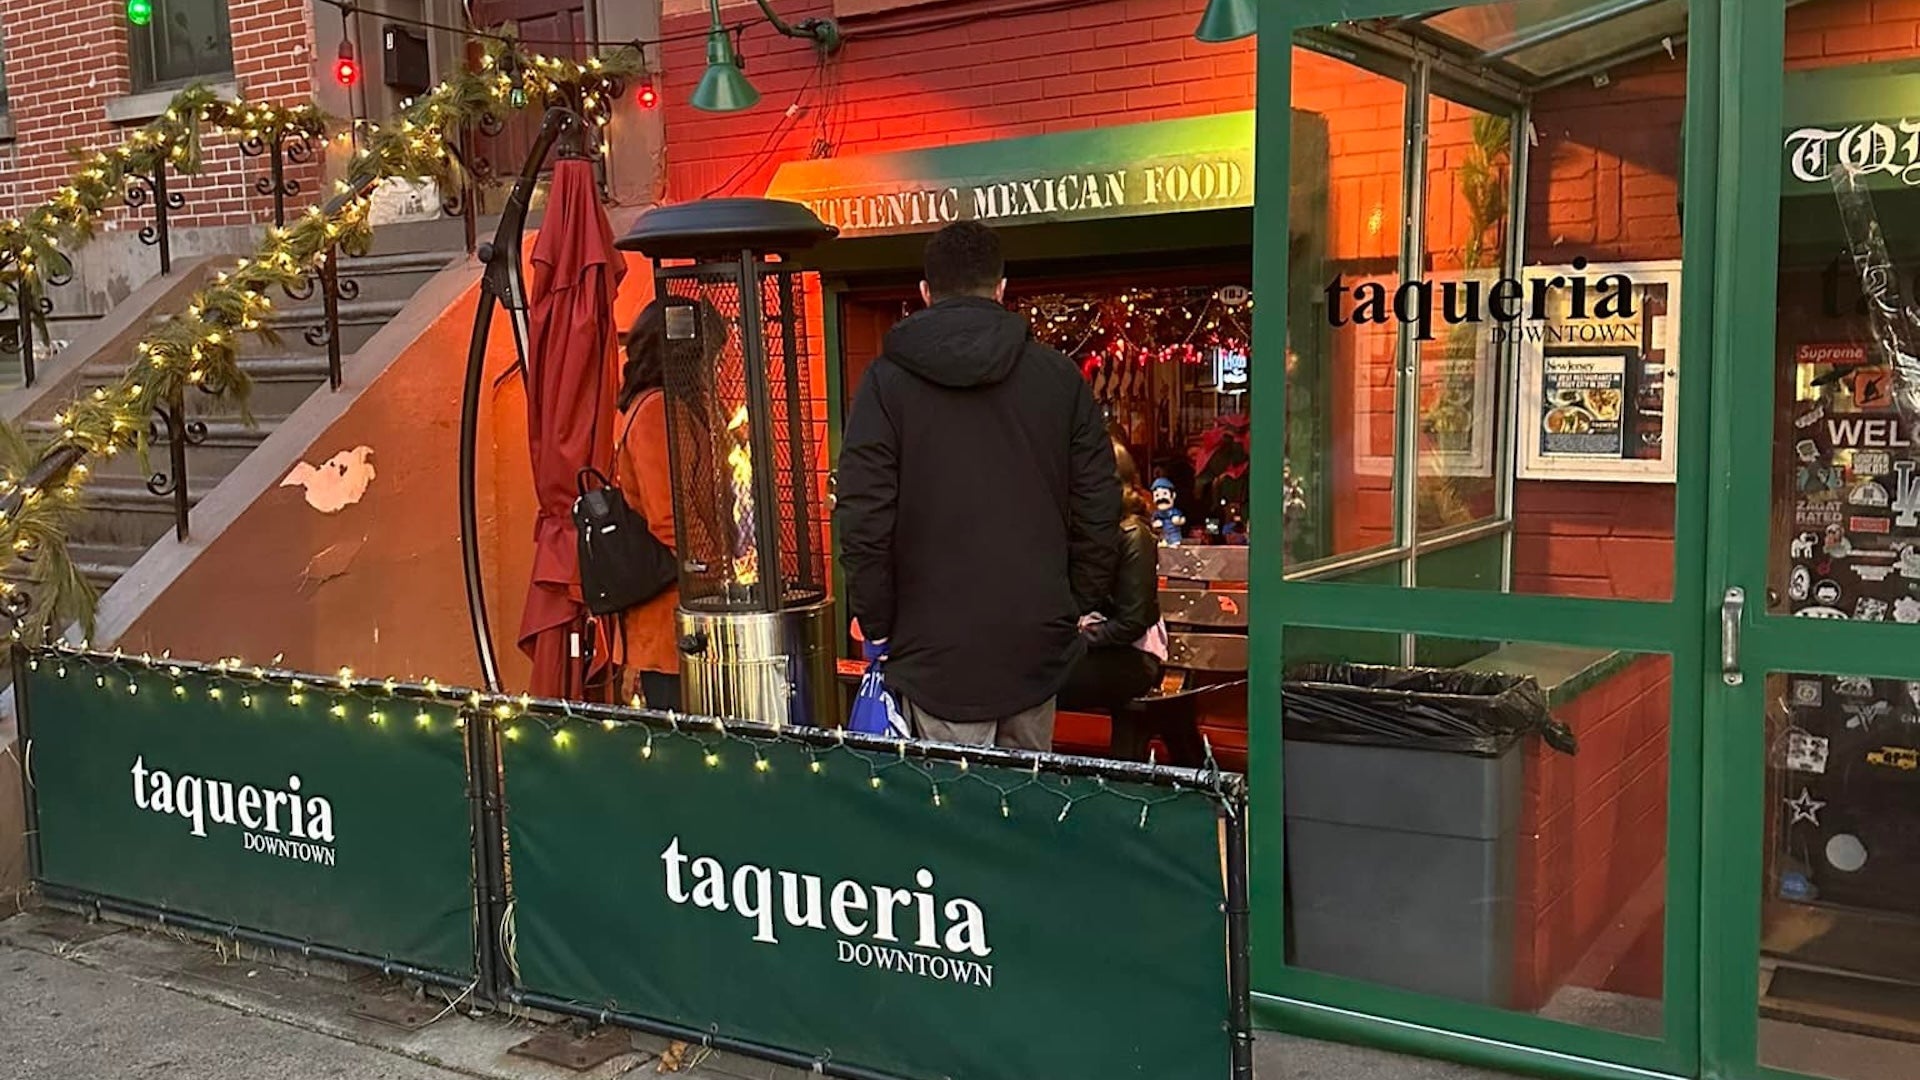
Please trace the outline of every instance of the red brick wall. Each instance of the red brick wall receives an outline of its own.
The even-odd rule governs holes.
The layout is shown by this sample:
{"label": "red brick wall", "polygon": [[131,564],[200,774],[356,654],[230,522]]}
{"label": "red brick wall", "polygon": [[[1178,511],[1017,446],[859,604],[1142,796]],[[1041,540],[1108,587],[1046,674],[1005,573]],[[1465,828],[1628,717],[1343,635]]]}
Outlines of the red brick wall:
{"label": "red brick wall", "polygon": [[[1401,213],[1405,94],[1402,84],[1308,50],[1292,50],[1292,107],[1321,115],[1328,122],[1328,193],[1325,229],[1328,280],[1338,273],[1349,288],[1371,280],[1391,291],[1397,284]],[[1331,547],[1325,554],[1346,554],[1393,542],[1394,513],[1392,462],[1396,440],[1395,421],[1397,325],[1351,323],[1331,330],[1329,407],[1324,418],[1328,431],[1328,483]],[[1314,281],[1301,287],[1323,287]]]}
{"label": "red brick wall", "polygon": [[[1056,10],[1007,15],[986,14],[990,4],[943,5],[941,13],[981,10],[981,18],[966,25],[882,36],[891,17],[873,16],[847,24],[847,44],[830,69],[838,86],[834,154],[865,154],[1250,109],[1254,95],[1252,42],[1209,46],[1191,38],[1206,0],[1111,0]],[[704,41],[692,38],[663,46],[669,199],[680,201],[711,193],[758,194],[780,161],[809,156],[825,96],[811,48],[758,27],[747,34],[743,50],[748,76],[764,96],[759,107],[742,113],[718,116],[695,111],[686,102],[705,67]],[[827,0],[783,6],[782,16],[791,20],[831,13]],[[667,18],[663,35],[672,37],[704,26],[707,15]],[[783,113],[805,86],[806,112],[773,136]],[[901,12],[901,19],[929,13]]]}
{"label": "red brick wall", "polygon": [[1529,743],[1519,862],[1516,966],[1517,1007],[1536,1008],[1568,983],[1656,999],[1661,993],[1661,922],[1664,895],[1671,659],[1647,655],[1588,690],[1554,713],[1577,734],[1580,752],[1569,757],[1534,739]]}
{"label": "red brick wall", "polygon": [[[72,173],[71,149],[99,150],[120,143],[135,125],[115,125],[106,118],[106,103],[131,92],[124,0],[18,0],[8,11],[4,27],[9,105],[16,132],[15,159],[3,210],[16,215],[41,202]],[[311,100],[311,20],[306,0],[229,0],[235,79],[251,99],[286,103]],[[202,174],[191,178],[169,177],[170,186],[186,195],[186,207],[172,219],[179,226],[239,224],[269,220],[272,200],[253,191],[252,182],[266,170],[262,159],[243,159],[233,139],[216,136],[205,141]],[[316,191],[317,168],[311,164],[294,168],[308,195]],[[137,227],[133,211],[116,207],[106,219],[121,226]]]}
{"label": "red brick wall", "polygon": [[1820,2],[1788,9],[1786,54],[1788,66],[1796,69],[1912,58],[1920,48],[1920,3],[1915,0],[1824,0]]}
{"label": "red brick wall", "polygon": [[[1533,120],[1538,141],[1530,156],[1528,223],[1524,261],[1530,265],[1564,264],[1581,255],[1593,262],[1679,259],[1681,248],[1678,183],[1685,98],[1686,52],[1673,59],[1660,55],[1612,72],[1605,88],[1582,82],[1545,92],[1536,99]],[[1514,589],[1521,592],[1665,601],[1671,596],[1674,564],[1672,484],[1520,480],[1515,491]],[[1697,292],[1683,302],[1706,303]]]}

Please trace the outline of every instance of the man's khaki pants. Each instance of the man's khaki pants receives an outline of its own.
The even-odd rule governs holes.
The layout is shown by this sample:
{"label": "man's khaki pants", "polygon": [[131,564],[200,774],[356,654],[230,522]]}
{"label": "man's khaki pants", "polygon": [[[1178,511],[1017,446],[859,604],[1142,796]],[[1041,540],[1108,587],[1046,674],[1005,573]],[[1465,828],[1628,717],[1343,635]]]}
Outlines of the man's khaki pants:
{"label": "man's khaki pants", "polygon": [[923,739],[950,744],[999,747],[1005,749],[1051,751],[1056,709],[1055,699],[1050,698],[1042,704],[997,721],[951,722],[930,714],[910,701],[904,701],[905,711],[916,735]]}

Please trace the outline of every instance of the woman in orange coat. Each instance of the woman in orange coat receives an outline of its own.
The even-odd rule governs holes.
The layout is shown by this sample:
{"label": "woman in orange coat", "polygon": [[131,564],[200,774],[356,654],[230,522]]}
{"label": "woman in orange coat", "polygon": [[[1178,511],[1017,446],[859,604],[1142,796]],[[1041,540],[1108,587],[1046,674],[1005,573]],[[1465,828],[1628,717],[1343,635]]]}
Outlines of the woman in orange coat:
{"label": "woman in orange coat", "polygon": [[[671,548],[675,545],[675,527],[664,380],[665,341],[663,307],[657,300],[646,305],[628,333],[618,404],[620,413],[616,436],[616,482],[630,505],[646,519],[651,534]],[[615,650],[627,669],[638,674],[630,693],[640,696],[649,708],[675,710],[680,707],[679,656],[675,623],[678,589],[674,587],[620,614],[625,651]]]}

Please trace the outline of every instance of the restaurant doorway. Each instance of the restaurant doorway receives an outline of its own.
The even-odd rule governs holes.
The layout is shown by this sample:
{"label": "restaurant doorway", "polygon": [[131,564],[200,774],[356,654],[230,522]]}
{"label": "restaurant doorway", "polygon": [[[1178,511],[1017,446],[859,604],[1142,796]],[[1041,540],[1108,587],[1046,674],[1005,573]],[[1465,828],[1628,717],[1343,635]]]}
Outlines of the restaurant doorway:
{"label": "restaurant doorway", "polygon": [[[1707,789],[1716,794],[1705,840],[1720,889],[1709,895],[1708,992],[1724,1000],[1707,1035],[1708,1068],[1734,1075],[1882,1080],[1913,1075],[1920,1037],[1920,667],[1912,626],[1920,623],[1920,399],[1915,270],[1920,267],[1920,173],[1913,136],[1920,113],[1920,52],[1912,22],[1844,0],[1775,3],[1728,6],[1728,37],[1752,63],[1726,175],[1742,217],[1729,257],[1752,272],[1731,277],[1722,319],[1727,389],[1751,420],[1728,425],[1729,486],[1709,571],[1723,626],[1719,670],[1709,679]],[[1849,41],[1833,28],[1858,25],[1864,37]]]}
{"label": "restaurant doorway", "polygon": [[[1250,716],[1256,1009],[1271,1025],[1544,1074],[1596,1076],[1700,1075],[1700,704],[1708,657],[1705,578],[1712,215],[1690,211],[1711,195],[1713,116],[1690,107],[1717,75],[1716,54],[1688,34],[1711,2],[1612,0],[1433,5],[1386,1],[1263,6],[1259,39],[1260,108],[1291,107],[1287,133],[1262,125],[1255,236],[1287,235],[1288,246],[1255,243],[1259,303],[1284,312],[1255,324],[1254,354],[1287,353],[1284,378],[1255,373],[1255,467],[1294,443],[1301,399],[1338,438],[1307,476],[1331,516],[1319,550],[1261,543],[1283,525],[1287,495],[1270,468],[1253,481],[1250,656]],[[1329,750],[1283,728],[1282,713],[1307,684],[1382,679],[1378,667],[1427,669],[1452,686],[1489,676],[1530,679],[1578,749],[1532,737],[1328,782]],[[1306,130],[1329,146],[1325,205],[1301,207],[1290,141]],[[1289,251],[1304,234],[1320,254],[1316,273],[1304,273]]]}

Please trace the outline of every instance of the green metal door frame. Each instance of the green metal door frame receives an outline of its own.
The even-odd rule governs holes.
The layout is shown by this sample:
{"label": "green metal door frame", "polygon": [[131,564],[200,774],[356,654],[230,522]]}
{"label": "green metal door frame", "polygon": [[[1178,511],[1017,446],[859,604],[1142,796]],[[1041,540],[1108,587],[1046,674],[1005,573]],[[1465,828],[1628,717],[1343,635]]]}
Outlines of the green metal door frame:
{"label": "green metal door frame", "polygon": [[[1765,853],[1766,673],[1812,672],[1920,680],[1920,656],[1913,628],[1896,624],[1795,618],[1766,612],[1770,552],[1767,543],[1742,539],[1771,534],[1773,442],[1772,411],[1754,406],[1773,394],[1780,239],[1785,22],[1785,0],[1727,0],[1723,17],[1724,120],[1719,139],[1724,169],[1717,198],[1723,228],[1717,256],[1721,265],[1755,268],[1716,280],[1712,397],[1726,404],[1714,435],[1713,459],[1747,466],[1724,469],[1712,491],[1708,578],[1711,600],[1702,614],[1711,634],[1718,635],[1718,599],[1728,587],[1741,587],[1750,599],[1741,622],[1739,685],[1728,685],[1717,673],[1706,681],[1703,796],[1709,811],[1704,822],[1706,934],[1701,958],[1708,988],[1703,1003],[1703,1071],[1708,1078],[1796,1078],[1801,1075],[1766,1067],[1758,1061],[1761,916]],[[1767,420],[1741,424],[1732,413],[1735,401]]]}
{"label": "green metal door frame", "polygon": [[[1249,740],[1256,1015],[1268,1026],[1545,1076],[1584,1078],[1695,1076],[1701,1064],[1702,968],[1688,961],[1700,955],[1702,743],[1698,715],[1709,657],[1707,538],[1709,394],[1681,394],[1675,506],[1676,565],[1673,597],[1667,602],[1618,601],[1284,579],[1279,558],[1254,560],[1251,587]],[[1366,984],[1287,966],[1285,958],[1284,806],[1281,769],[1280,694],[1287,628],[1407,633],[1601,647],[1671,656],[1674,711],[1670,735],[1663,1039],[1650,1040]],[[1271,0],[1260,5],[1258,112],[1285,120],[1258,125],[1255,179],[1255,288],[1266,310],[1287,310],[1287,246],[1261,240],[1288,236],[1292,42],[1295,30],[1338,22],[1410,14],[1445,6],[1426,0]],[[1727,92],[1723,70],[1722,0],[1691,0],[1685,126],[1683,257],[1690,295],[1714,294],[1720,109]],[[1689,377],[1703,384],[1719,304],[1696,303],[1682,311],[1681,346]],[[1255,395],[1252,434],[1255,461],[1278,461],[1284,446],[1284,387]],[[1279,535],[1283,500],[1280,469],[1253,469],[1253,534]],[[1256,323],[1255,354],[1281,355],[1288,337],[1284,319]]]}

